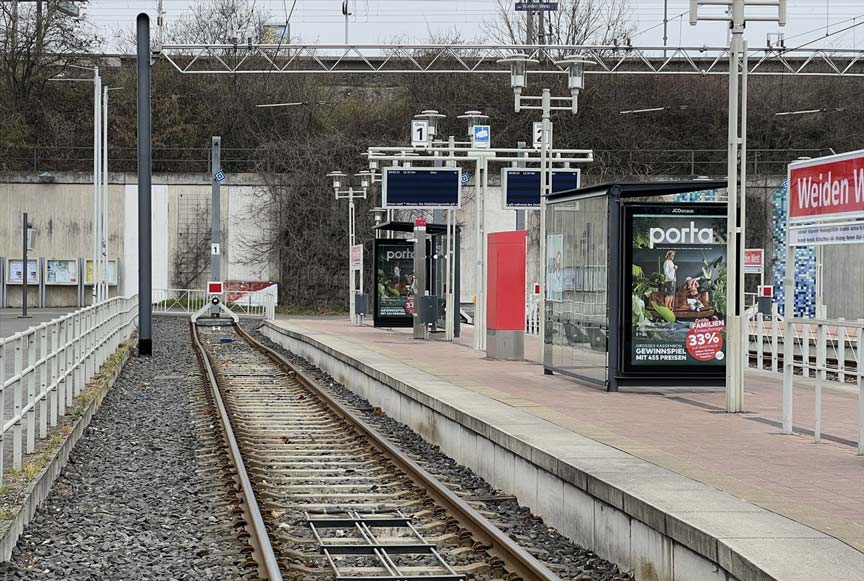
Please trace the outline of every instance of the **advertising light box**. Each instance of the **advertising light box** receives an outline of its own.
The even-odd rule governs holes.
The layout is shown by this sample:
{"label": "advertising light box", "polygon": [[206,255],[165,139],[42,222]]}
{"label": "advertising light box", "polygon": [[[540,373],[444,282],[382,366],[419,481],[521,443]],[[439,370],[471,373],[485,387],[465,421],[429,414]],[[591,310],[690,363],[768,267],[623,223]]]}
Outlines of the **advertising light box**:
{"label": "advertising light box", "polygon": [[403,168],[394,167],[382,169],[382,204],[384,208],[416,209],[461,208],[461,168]]}
{"label": "advertising light box", "polygon": [[[502,195],[505,209],[516,209],[539,208],[541,201],[541,186],[540,171],[536,169],[510,168],[502,168],[501,173]],[[556,193],[579,188],[581,169],[553,169],[552,174],[552,193]]]}
{"label": "advertising light box", "polygon": [[715,368],[725,366],[726,342],[726,208],[707,204],[641,204],[628,206],[625,213],[625,235],[627,241],[624,270],[631,294],[629,300],[624,300],[624,320],[632,324],[625,326],[624,369],[650,368],[670,370],[701,367]]}
{"label": "advertising light box", "polygon": [[413,325],[414,289],[414,244],[405,239],[375,239],[374,245],[375,288],[373,313],[375,326],[392,327],[409,327]]}

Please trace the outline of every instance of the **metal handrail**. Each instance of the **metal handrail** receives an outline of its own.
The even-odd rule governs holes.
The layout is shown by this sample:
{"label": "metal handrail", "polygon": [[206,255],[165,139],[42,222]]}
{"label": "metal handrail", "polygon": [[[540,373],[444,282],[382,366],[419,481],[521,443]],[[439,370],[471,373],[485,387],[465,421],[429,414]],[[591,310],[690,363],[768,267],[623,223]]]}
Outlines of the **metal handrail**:
{"label": "metal handrail", "polygon": [[[40,440],[48,437],[48,426],[56,427],[60,418],[74,405],[74,400],[107,360],[132,333],[137,310],[137,296],[127,297],[116,297],[35,326],[0,340],[0,485],[4,476],[3,455],[7,434],[12,431],[13,448],[12,457],[14,470],[22,467],[24,455],[35,452],[37,421]],[[6,392],[12,390],[14,413],[6,420]],[[6,358],[13,352],[13,374],[6,378]]]}
{"label": "metal handrail", "polygon": [[[793,431],[793,412],[792,399],[796,371],[800,371],[803,377],[815,379],[815,413],[814,441],[819,442],[822,436],[822,389],[825,384],[847,385],[847,378],[854,380],[858,393],[858,425],[857,440],[858,454],[864,455],[864,320],[851,321],[842,319],[806,318],[794,317],[785,321],[775,313],[769,316],[770,328],[766,330],[766,317],[755,313],[748,322],[748,351],[752,355],[751,346],[755,340],[755,366],[760,369],[765,369],[765,351],[766,339],[770,349],[768,354],[771,372],[783,372],[783,418],[784,432],[789,433]],[[792,336],[786,336],[787,324]],[[834,374],[834,380],[828,377],[828,373]],[[781,342],[784,349],[778,348]]]}
{"label": "metal handrail", "polygon": [[[178,314],[193,314],[208,303],[211,295],[205,289],[153,289],[153,313]],[[233,293],[230,291],[226,292],[225,306],[240,316],[259,317],[270,320],[275,319],[275,310],[278,299],[278,290],[277,285],[272,285],[262,290],[247,293],[236,300],[228,300]]]}

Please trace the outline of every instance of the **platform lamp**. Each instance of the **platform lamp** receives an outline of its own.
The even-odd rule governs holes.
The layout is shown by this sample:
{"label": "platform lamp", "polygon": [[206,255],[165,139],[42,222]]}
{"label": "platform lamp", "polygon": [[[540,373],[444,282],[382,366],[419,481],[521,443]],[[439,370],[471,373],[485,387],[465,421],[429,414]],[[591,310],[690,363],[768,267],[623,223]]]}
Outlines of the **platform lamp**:
{"label": "platform lamp", "polygon": [[[514,92],[514,106],[517,113],[523,110],[542,110],[542,126],[540,176],[541,181],[540,238],[540,254],[545,261],[546,243],[546,198],[551,192],[551,156],[553,129],[551,118],[551,111],[569,111],[575,115],[578,111],[578,97],[584,86],[585,67],[596,63],[578,52],[554,63],[566,71],[570,93],[570,97],[552,97],[550,88],[544,88],[539,96],[528,96],[521,94],[527,86],[528,66],[538,62],[523,53],[516,53],[505,59],[500,59],[497,63],[510,65],[511,75],[511,86]],[[541,318],[540,323],[541,345],[545,344],[545,320],[546,270],[545,266],[540,269],[541,288],[540,305]]]}
{"label": "platform lamp", "polygon": [[567,70],[568,87],[571,93],[572,114],[578,113],[578,97],[581,90],[584,89],[585,79],[585,67],[594,64],[594,61],[578,56],[572,56],[555,62],[555,64]]}
{"label": "platform lamp", "polygon": [[360,178],[361,184],[360,189],[354,189],[347,174],[337,170],[329,172],[326,176],[331,178],[336,200],[348,199],[348,222],[349,290],[349,299],[351,322],[355,321],[354,283],[351,265],[351,249],[355,245],[356,231],[356,216],[354,200],[359,198],[366,199],[371,177],[370,171],[361,172],[355,175]]}
{"label": "platform lamp", "polygon": [[514,93],[514,102],[515,112],[520,112],[521,106],[521,95],[523,90],[527,85],[527,72],[528,66],[540,62],[536,59],[529,58],[527,54],[523,53],[516,53],[510,57],[498,60],[498,64],[505,64],[509,65],[511,73],[511,87]]}
{"label": "platform lamp", "polygon": [[476,125],[488,123],[489,116],[482,113],[482,112],[475,110],[470,110],[456,117],[459,119],[467,120],[468,122],[467,134],[473,137],[473,127]]}
{"label": "platform lamp", "polygon": [[[478,155],[476,167],[474,203],[475,225],[475,245],[476,251],[475,275],[474,349],[485,350],[485,338],[486,320],[485,316],[486,296],[486,260],[485,203],[488,178],[488,160],[486,155]],[[488,123],[488,116],[476,110],[469,110],[456,118],[468,121],[468,135],[473,147],[474,126],[483,123]],[[484,150],[476,149],[477,153]]]}

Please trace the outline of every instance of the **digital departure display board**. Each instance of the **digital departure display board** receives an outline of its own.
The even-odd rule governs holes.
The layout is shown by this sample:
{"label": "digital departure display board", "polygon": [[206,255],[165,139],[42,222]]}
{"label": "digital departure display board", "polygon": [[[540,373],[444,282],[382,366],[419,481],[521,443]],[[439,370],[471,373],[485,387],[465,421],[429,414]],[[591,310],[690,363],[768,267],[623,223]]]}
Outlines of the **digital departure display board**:
{"label": "digital departure display board", "polygon": [[[503,168],[501,172],[502,196],[505,209],[540,208],[540,171],[536,169],[510,168]],[[580,187],[580,169],[554,169],[552,176],[552,193],[562,192]]]}
{"label": "digital departure display board", "polygon": [[433,208],[461,208],[461,168],[403,168],[393,167],[383,169],[382,178],[382,204],[384,208],[412,208],[416,209]]}

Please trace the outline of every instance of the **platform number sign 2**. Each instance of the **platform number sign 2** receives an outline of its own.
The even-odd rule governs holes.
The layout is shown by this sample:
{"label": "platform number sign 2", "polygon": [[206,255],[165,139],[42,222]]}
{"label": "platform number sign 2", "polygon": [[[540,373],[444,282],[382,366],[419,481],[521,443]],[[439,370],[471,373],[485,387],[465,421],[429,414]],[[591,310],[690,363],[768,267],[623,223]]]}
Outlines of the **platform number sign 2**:
{"label": "platform number sign 2", "polygon": [[428,146],[429,136],[429,125],[427,120],[412,120],[411,133],[412,146],[417,147],[424,147]]}
{"label": "platform number sign 2", "polygon": [[543,122],[534,122],[532,129],[532,135],[533,147],[538,150],[542,145],[543,139]]}

